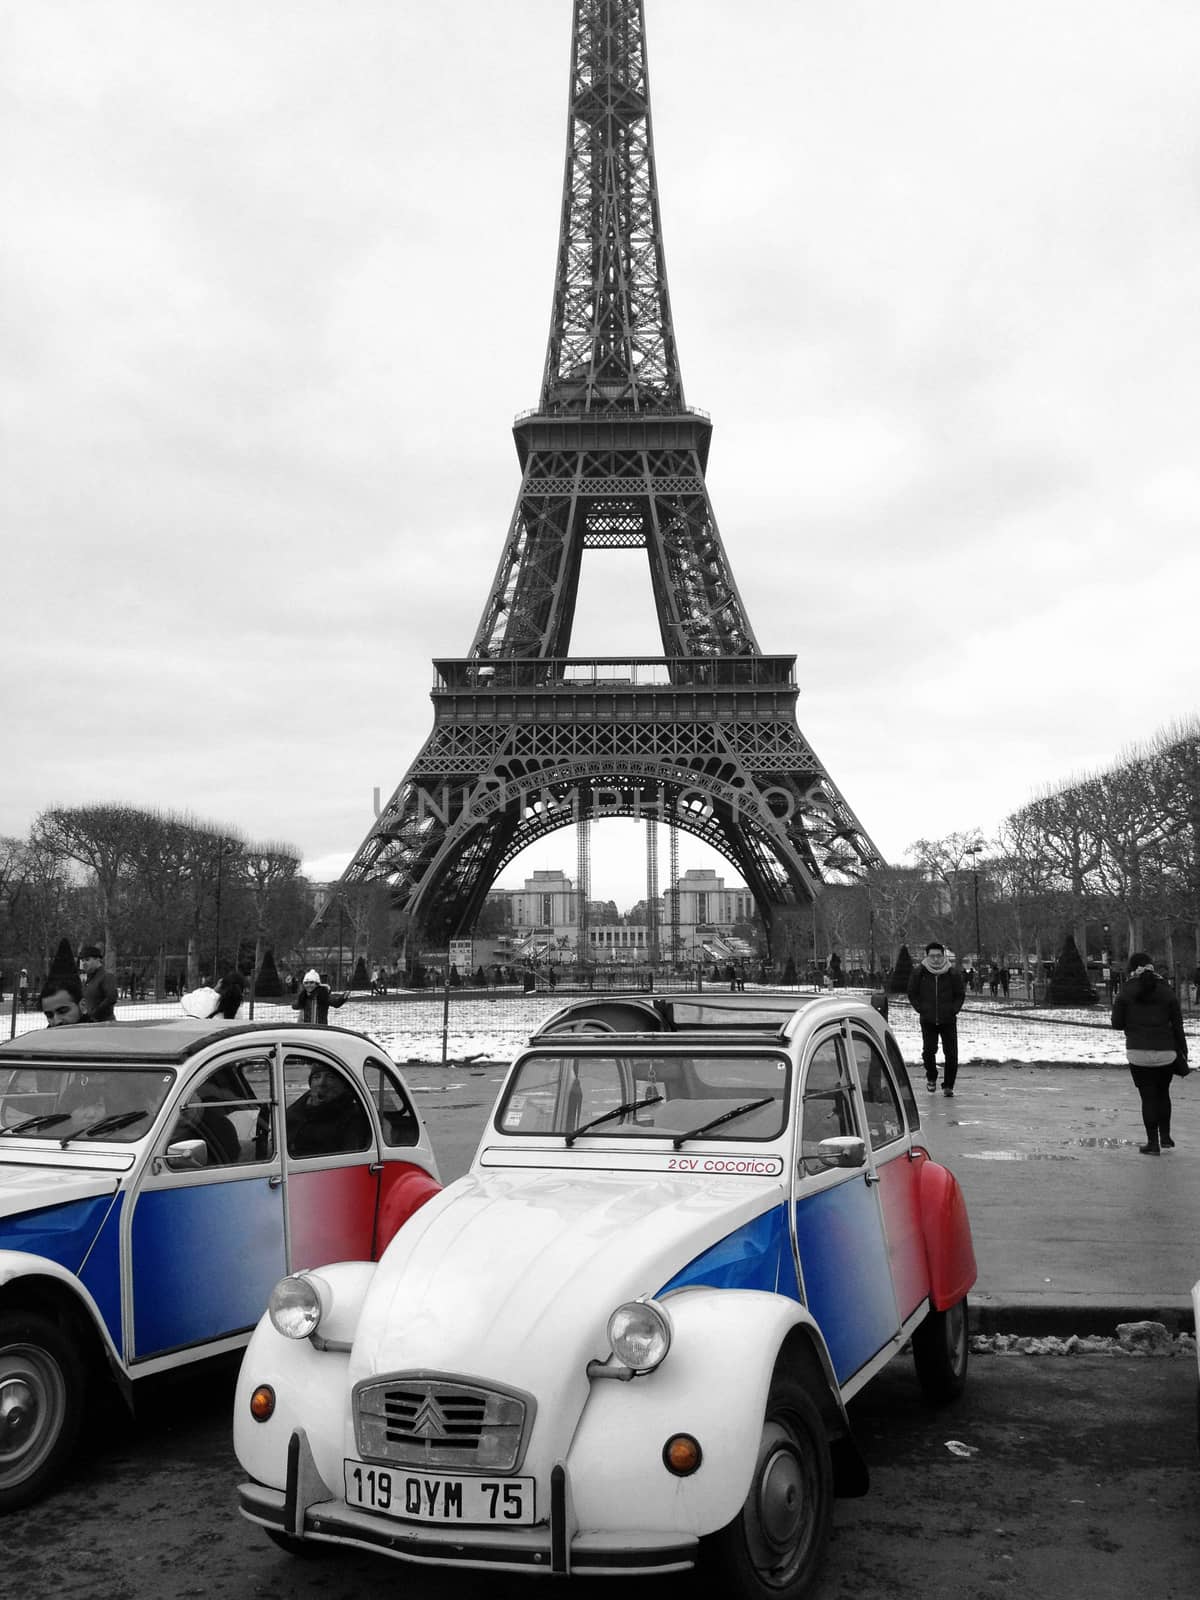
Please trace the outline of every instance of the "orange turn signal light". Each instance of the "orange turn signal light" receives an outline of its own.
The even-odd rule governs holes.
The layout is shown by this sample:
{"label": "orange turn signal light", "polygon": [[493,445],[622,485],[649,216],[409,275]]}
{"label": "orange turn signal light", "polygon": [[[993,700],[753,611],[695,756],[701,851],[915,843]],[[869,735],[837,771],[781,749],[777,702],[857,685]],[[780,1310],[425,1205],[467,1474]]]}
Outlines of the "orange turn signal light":
{"label": "orange turn signal light", "polygon": [[249,1406],[252,1415],[258,1422],[265,1422],[269,1420],[274,1412],[276,1401],[275,1392],[271,1386],[263,1384],[255,1388],[250,1397]]}
{"label": "orange turn signal light", "polygon": [[663,1448],[663,1461],[668,1470],[678,1476],[689,1476],[698,1469],[702,1460],[702,1451],[699,1443],[693,1436],[686,1434],[676,1434],[669,1438]]}

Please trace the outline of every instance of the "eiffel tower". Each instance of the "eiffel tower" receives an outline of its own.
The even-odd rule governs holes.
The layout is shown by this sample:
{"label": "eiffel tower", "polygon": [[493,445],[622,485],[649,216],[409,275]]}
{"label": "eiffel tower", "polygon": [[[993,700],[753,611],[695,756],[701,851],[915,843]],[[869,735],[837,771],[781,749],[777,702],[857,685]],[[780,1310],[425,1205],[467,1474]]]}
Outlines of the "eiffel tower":
{"label": "eiffel tower", "polygon": [[[882,858],[797,726],[795,657],[762,654],[738,592],[705,485],[712,422],[684,400],[667,284],[652,138],[643,0],[575,0],[571,44],[570,113],[552,318],[539,406],[513,424],[522,481],[499,565],[467,657],[434,661],[434,730],[348,865],[339,887],[384,885],[410,936],[437,946],[471,928],[496,877],[530,843],[559,828],[619,815],[664,823],[699,837],[736,866],[754,896],[776,961],[809,948],[797,922],[827,882],[850,881]],[[659,658],[572,658],[569,646],[583,550],[645,549],[663,649]]]}

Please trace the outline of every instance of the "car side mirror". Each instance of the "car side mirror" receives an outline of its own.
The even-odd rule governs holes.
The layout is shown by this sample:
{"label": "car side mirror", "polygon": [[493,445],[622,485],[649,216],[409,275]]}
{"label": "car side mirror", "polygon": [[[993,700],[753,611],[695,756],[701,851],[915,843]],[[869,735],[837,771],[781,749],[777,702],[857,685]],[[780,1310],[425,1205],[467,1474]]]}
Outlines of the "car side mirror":
{"label": "car side mirror", "polygon": [[203,1139],[184,1139],[170,1144],[165,1151],[165,1160],[171,1169],[184,1169],[207,1166],[207,1145]]}
{"label": "car side mirror", "polygon": [[864,1141],[856,1136],[836,1136],[822,1140],[818,1145],[818,1158],[827,1168],[850,1169],[860,1169],[866,1165],[866,1149]]}

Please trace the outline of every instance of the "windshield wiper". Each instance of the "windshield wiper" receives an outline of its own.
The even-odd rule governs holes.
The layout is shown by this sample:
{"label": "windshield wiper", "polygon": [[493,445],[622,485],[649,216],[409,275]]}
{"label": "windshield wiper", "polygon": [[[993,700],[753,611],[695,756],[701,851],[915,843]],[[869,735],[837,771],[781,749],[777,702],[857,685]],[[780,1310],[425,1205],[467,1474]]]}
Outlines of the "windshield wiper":
{"label": "windshield wiper", "polygon": [[702,1136],[706,1132],[737,1117],[775,1102],[775,1095],[763,1097],[736,1107],[708,1121],[695,1129],[675,1136],[672,1142],[674,1148],[679,1149],[685,1141]]}
{"label": "windshield wiper", "polygon": [[75,1139],[96,1137],[104,1133],[118,1130],[146,1117],[148,1113],[144,1110],[133,1110],[122,1113],[107,1115],[75,1133],[66,1135],[60,1142],[62,1149]]}
{"label": "windshield wiper", "polygon": [[661,1093],[644,1099],[625,1102],[597,1116],[565,1136],[565,1143],[569,1148],[578,1137],[598,1126],[613,1119],[662,1102],[664,1097]]}
{"label": "windshield wiper", "polygon": [[57,1112],[34,1116],[26,1119],[10,1127],[0,1129],[0,1135],[5,1136],[30,1131],[36,1127],[47,1127],[55,1125],[69,1119],[70,1113]]}

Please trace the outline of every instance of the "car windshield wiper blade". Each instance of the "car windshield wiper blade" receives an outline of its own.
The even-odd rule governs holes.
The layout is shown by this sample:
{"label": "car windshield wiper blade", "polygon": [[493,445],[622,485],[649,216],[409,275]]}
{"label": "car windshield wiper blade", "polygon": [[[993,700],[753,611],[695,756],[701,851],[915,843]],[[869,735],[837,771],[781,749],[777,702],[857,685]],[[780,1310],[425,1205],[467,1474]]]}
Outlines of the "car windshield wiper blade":
{"label": "car windshield wiper blade", "polygon": [[41,1114],[28,1118],[12,1126],[0,1130],[0,1135],[6,1136],[30,1131],[37,1127],[49,1127],[68,1120],[70,1113],[58,1112],[54,1113]]}
{"label": "car windshield wiper blade", "polygon": [[701,1136],[708,1131],[735,1118],[775,1102],[775,1096],[769,1095],[736,1107],[708,1121],[694,1129],[673,1137],[673,1147],[677,1149],[686,1141]]}
{"label": "car windshield wiper blade", "polygon": [[639,1100],[627,1101],[595,1117],[572,1132],[566,1135],[565,1141],[569,1148],[579,1136],[598,1126],[613,1119],[659,1103],[665,1098],[661,1093]]}
{"label": "car windshield wiper blade", "polygon": [[146,1117],[148,1113],[144,1110],[130,1110],[122,1113],[107,1115],[75,1133],[66,1135],[60,1142],[63,1148],[73,1140],[94,1137],[106,1132],[116,1131]]}

